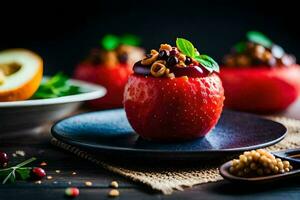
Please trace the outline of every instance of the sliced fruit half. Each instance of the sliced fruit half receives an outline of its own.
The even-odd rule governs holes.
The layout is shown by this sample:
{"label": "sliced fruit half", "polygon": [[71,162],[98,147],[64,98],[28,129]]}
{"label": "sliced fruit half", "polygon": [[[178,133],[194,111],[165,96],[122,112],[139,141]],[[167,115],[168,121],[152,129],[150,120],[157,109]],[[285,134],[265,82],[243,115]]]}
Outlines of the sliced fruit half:
{"label": "sliced fruit half", "polygon": [[34,93],[38,88],[42,79],[43,69],[43,63],[42,58],[38,55],[28,50],[24,49],[10,49],[8,50],[0,51],[0,101],[16,101],[29,99]]}

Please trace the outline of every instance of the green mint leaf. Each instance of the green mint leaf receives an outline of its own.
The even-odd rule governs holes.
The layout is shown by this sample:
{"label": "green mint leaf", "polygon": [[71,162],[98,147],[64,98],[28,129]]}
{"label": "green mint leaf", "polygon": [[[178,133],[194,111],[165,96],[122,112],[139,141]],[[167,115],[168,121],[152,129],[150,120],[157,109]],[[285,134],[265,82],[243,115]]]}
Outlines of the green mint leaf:
{"label": "green mint leaf", "polygon": [[25,168],[20,168],[16,169],[16,172],[18,179],[22,180],[26,180],[30,178],[31,169],[33,168],[27,167],[23,167]]}
{"label": "green mint leaf", "polygon": [[195,57],[196,60],[211,73],[214,72],[219,72],[219,66],[217,62],[207,55],[199,55]]}
{"label": "green mint leaf", "polygon": [[190,57],[193,58],[195,57],[195,49],[192,43],[189,41],[183,38],[177,38],[176,40],[176,44],[177,48],[181,51],[181,53],[185,54],[185,55]]}
{"label": "green mint leaf", "polygon": [[30,177],[30,169],[32,168],[26,167],[22,167],[36,160],[36,158],[32,157],[34,158],[31,158],[22,162],[15,166],[0,170],[0,178],[3,179],[2,184],[6,184],[8,182],[13,183],[15,182],[17,178],[16,173],[22,179],[20,180],[24,180],[28,178],[29,175]]}
{"label": "green mint leaf", "polygon": [[69,78],[63,74],[61,73],[59,73],[55,75],[54,76],[44,83],[42,83],[36,92],[33,97],[33,99],[45,99],[50,98],[61,97],[70,95],[79,94],[80,92],[80,88],[77,86],[72,85],[68,83]]}
{"label": "green mint leaf", "polygon": [[127,34],[123,36],[120,39],[120,43],[123,44],[133,46],[139,46],[141,42],[139,37],[135,36],[136,35]]}
{"label": "green mint leaf", "polygon": [[107,34],[109,35],[105,35],[102,39],[101,42],[101,46],[106,50],[111,51],[109,50],[113,50],[119,46],[120,42],[119,38],[116,36],[111,34]]}
{"label": "green mint leaf", "polygon": [[259,44],[267,48],[270,48],[272,46],[273,42],[266,36],[262,33],[257,31],[250,31],[248,32],[247,32],[246,36],[249,41],[255,43]]}
{"label": "green mint leaf", "polygon": [[238,42],[235,46],[234,44],[234,48],[237,53],[241,53],[245,52],[246,48],[247,50],[247,46],[246,42]]}

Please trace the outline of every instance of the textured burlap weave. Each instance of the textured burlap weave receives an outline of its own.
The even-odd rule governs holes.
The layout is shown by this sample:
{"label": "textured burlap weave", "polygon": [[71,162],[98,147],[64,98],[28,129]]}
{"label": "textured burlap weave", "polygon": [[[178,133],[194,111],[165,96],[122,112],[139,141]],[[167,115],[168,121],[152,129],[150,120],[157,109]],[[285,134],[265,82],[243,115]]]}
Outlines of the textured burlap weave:
{"label": "textured burlap weave", "polygon": [[[217,165],[190,167],[170,168],[170,166],[157,169],[146,167],[139,167],[141,168],[133,167],[126,167],[102,161],[98,158],[73,146],[64,143],[55,139],[52,139],[52,143],[57,146],[68,151],[73,153],[80,157],[88,160],[110,171],[118,174],[140,183],[150,186],[152,189],[160,191],[164,194],[171,194],[175,190],[182,190],[186,187],[192,187],[193,185],[219,181],[223,178],[219,175]],[[271,146],[266,149],[272,151],[295,148],[300,148],[300,121],[297,120],[279,117],[267,117],[275,121],[277,121],[285,125],[288,129],[288,133],[285,139],[275,145]]]}

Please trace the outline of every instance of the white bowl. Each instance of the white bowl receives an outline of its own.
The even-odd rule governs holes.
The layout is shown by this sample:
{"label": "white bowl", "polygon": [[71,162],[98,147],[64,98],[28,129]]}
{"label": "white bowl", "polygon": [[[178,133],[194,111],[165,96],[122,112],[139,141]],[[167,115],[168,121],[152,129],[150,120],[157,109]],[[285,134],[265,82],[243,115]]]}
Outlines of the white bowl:
{"label": "white bowl", "polygon": [[[70,82],[72,84],[79,87],[82,93],[78,94],[55,98],[43,99],[31,100],[8,102],[0,102],[0,134],[10,132],[17,132],[30,129],[35,128],[62,118],[68,115],[76,110],[83,101],[91,100],[96,99],[102,97],[106,94],[106,89],[101,86],[80,81],[71,79]],[[46,76],[43,81],[47,80]]]}

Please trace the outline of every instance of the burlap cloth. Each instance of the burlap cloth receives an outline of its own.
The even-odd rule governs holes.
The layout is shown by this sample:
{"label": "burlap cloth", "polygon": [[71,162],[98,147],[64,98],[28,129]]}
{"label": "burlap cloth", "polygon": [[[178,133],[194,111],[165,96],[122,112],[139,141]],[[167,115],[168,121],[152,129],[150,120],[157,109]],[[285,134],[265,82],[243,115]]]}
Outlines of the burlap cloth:
{"label": "burlap cloth", "polygon": [[[80,157],[88,160],[112,172],[113,172],[137,182],[144,184],[150,187],[155,190],[160,191],[164,194],[171,194],[175,190],[182,190],[186,187],[191,187],[194,185],[206,183],[210,182],[214,182],[222,180],[222,178],[219,174],[218,169],[218,165],[214,164],[207,166],[187,167],[173,168],[169,166],[160,168],[142,167],[138,166],[134,167],[126,167],[119,165],[113,164],[106,161],[102,161],[97,157],[79,149],[75,147],[64,143],[55,139],[52,139],[52,144],[75,154]],[[266,149],[272,151],[295,148],[300,148],[300,121],[292,119],[280,117],[267,117],[275,121],[277,121],[285,125],[288,129],[288,133],[286,137],[280,142],[275,145],[269,147]]]}

